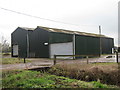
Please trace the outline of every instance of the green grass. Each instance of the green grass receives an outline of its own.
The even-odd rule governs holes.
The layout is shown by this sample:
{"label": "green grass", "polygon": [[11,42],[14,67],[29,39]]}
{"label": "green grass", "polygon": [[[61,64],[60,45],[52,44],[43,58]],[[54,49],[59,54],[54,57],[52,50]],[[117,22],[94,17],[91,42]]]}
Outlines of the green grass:
{"label": "green grass", "polygon": [[11,55],[11,53],[9,52],[5,53],[2,53],[2,55]]}
{"label": "green grass", "polygon": [[113,86],[100,83],[99,81],[87,82],[74,79],[71,79],[66,77],[53,75],[46,73],[42,73],[35,71],[27,71],[23,70],[21,71],[15,70],[17,71],[3,71],[2,75],[3,77],[2,82],[3,88],[117,88],[117,86]]}
{"label": "green grass", "polygon": [[[20,63],[24,63],[24,60],[23,59],[13,58],[2,58],[2,64],[13,64]],[[26,62],[30,62],[30,60],[26,60]]]}

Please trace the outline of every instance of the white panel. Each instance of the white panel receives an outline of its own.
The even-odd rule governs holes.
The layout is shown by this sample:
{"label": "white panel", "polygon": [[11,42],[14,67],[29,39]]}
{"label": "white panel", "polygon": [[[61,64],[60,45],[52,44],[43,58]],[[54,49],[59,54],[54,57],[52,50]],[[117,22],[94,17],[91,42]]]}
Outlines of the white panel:
{"label": "white panel", "polygon": [[18,56],[18,45],[13,45],[13,56]]}
{"label": "white panel", "polygon": [[[67,42],[69,43],[62,43],[50,44],[50,56],[52,59],[54,55],[73,55],[73,43],[71,42]],[[59,57],[62,58],[71,58],[69,57]]]}

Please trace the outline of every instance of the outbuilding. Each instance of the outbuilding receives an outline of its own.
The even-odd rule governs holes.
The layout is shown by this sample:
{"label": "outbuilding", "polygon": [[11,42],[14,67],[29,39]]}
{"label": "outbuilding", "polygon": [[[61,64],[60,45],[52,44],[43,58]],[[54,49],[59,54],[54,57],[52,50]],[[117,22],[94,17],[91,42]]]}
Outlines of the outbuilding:
{"label": "outbuilding", "polygon": [[11,35],[11,50],[12,48],[11,53],[12,57],[27,57],[28,56],[27,53],[29,51],[27,51],[29,47],[29,42],[28,42],[30,39],[32,33],[34,29],[32,28],[18,27]]}
{"label": "outbuilding", "polygon": [[53,58],[54,55],[94,55],[107,54],[111,54],[114,47],[114,39],[106,36],[105,35],[101,35],[97,34],[89,33],[75,31],[67,30],[52,28],[47,27],[37,26],[38,27],[34,29],[28,28],[18,27],[11,35],[12,54],[13,58],[14,56],[21,57],[28,57],[45,58]]}

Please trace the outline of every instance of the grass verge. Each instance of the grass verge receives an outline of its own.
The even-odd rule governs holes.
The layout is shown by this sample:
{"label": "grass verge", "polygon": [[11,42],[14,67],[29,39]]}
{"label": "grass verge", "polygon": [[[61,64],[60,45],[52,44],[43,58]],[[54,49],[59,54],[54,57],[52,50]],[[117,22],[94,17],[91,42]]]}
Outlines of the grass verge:
{"label": "grass verge", "polygon": [[55,75],[68,77],[74,79],[76,79],[84,81],[100,81],[102,83],[112,85],[119,85],[118,81],[119,79],[119,75],[118,70],[119,72],[118,65],[119,64],[113,63],[102,63],[88,64],[72,63],[71,64],[63,63],[61,64],[55,65],[55,66],[51,68],[48,72]]}
{"label": "grass verge", "polygon": [[20,71],[17,70],[13,71],[3,71],[2,76],[3,76],[2,83],[2,87],[5,88],[119,88],[116,86],[103,84],[98,81],[87,82],[74,79],[71,79],[66,77],[53,75],[46,73],[42,73],[35,71],[26,71],[24,70]]}
{"label": "grass verge", "polygon": [[[23,59],[13,58],[2,58],[2,64],[13,64],[20,63],[24,63],[24,60]],[[30,62],[30,60],[26,60],[26,62]]]}

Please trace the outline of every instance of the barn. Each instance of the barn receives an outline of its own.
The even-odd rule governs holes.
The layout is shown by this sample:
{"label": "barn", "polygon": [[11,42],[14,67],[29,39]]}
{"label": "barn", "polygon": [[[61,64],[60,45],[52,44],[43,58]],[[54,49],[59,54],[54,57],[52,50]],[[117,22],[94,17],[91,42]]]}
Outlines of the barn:
{"label": "barn", "polygon": [[36,26],[38,27],[34,29],[33,28],[29,28],[19,27],[11,34],[11,37],[12,57],[25,57],[29,58],[33,57],[38,58],[53,58],[54,55],[100,55],[101,53],[104,54],[111,54],[114,47],[114,39],[106,36],[105,35],[101,35],[97,34],[89,33],[75,31],[67,30],[52,28],[40,26]]}
{"label": "barn", "polygon": [[32,28],[18,27],[11,35],[11,50],[12,48],[11,52],[11,56],[14,57],[19,57],[17,56],[22,57],[27,57],[27,50],[29,47],[29,42],[28,44],[29,39],[28,41],[28,36],[31,36],[31,32],[32,33],[34,29]]}

